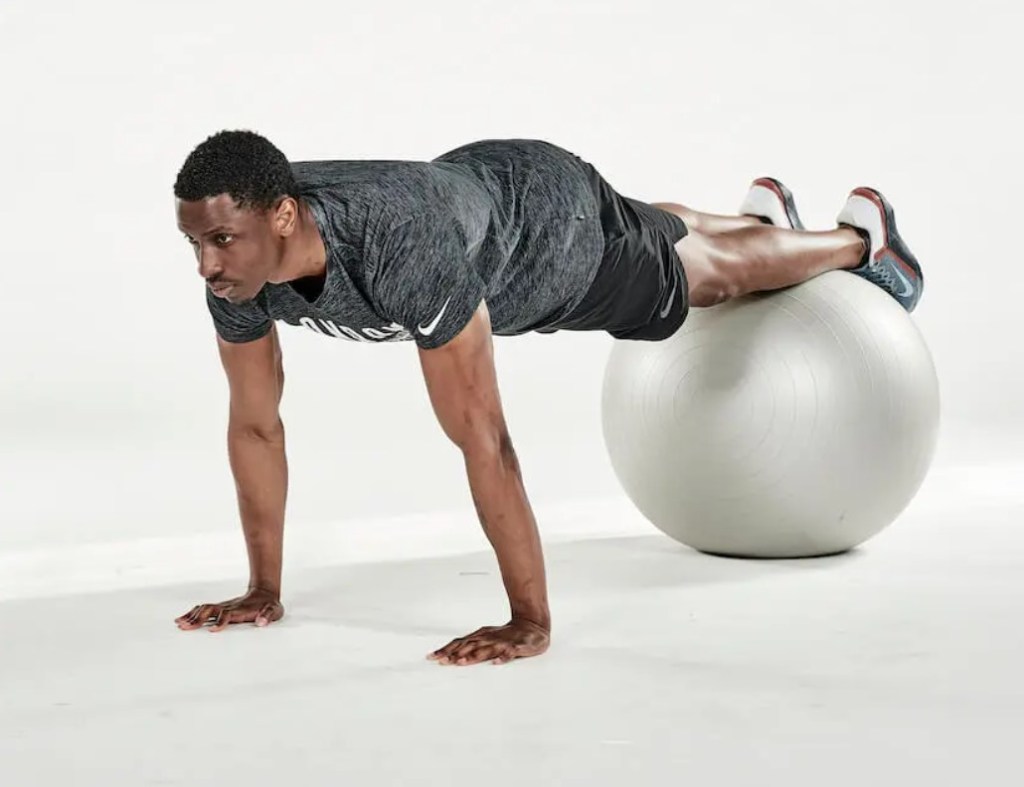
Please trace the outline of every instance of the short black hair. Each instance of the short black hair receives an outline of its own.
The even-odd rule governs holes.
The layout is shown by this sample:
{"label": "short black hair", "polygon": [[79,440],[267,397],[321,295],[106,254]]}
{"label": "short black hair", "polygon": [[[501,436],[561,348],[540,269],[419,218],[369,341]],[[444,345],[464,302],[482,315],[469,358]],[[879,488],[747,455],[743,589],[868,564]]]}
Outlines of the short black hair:
{"label": "short black hair", "polygon": [[174,193],[177,198],[188,201],[196,201],[226,193],[230,195],[241,209],[269,210],[283,196],[297,197],[297,185],[289,162],[283,153],[263,136],[249,130],[223,130],[207,138],[190,153],[178,174],[174,186]]}

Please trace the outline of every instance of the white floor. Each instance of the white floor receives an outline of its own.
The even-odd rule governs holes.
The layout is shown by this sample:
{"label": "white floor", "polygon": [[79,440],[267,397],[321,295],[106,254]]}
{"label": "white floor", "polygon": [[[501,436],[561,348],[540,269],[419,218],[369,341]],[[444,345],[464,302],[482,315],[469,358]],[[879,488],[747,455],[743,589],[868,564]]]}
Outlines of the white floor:
{"label": "white floor", "polygon": [[[268,629],[238,628],[216,635],[178,632],[171,619],[194,603],[236,593],[239,542],[208,538],[4,556],[0,565],[0,781],[1,785],[386,785],[751,784],[1020,784],[1019,748],[1024,735],[1022,600],[1024,588],[1024,493],[1017,486],[1021,468],[978,468],[935,473],[898,523],[847,557],[811,561],[751,562],[701,556],[656,533],[620,499],[539,512],[545,530],[555,631],[552,649],[543,657],[502,666],[440,667],[423,656],[452,637],[503,618],[505,608],[492,558],[471,521],[396,522],[292,534],[286,600],[290,616]],[[342,559],[352,543],[370,544],[358,562]]]}

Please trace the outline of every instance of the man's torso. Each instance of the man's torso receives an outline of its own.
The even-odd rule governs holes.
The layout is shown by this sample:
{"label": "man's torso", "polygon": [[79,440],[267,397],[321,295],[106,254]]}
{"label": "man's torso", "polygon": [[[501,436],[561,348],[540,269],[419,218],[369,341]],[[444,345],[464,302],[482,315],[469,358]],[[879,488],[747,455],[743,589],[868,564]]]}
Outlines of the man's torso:
{"label": "man's torso", "polygon": [[[487,302],[494,334],[511,335],[554,326],[581,300],[599,267],[603,244],[598,201],[577,159],[569,152],[540,140],[487,140],[458,147],[428,162],[371,160],[293,162],[300,198],[309,206],[328,253],[324,279],[266,285],[246,310],[294,325],[301,325],[324,334],[361,341],[396,341],[417,338],[411,318],[421,300],[424,314],[435,314],[446,293],[431,291],[446,287],[464,297],[483,296]],[[389,254],[402,247],[423,260],[410,259],[388,276]],[[472,277],[474,286],[457,287],[459,277]],[[434,225],[450,228],[444,237],[432,231]],[[228,310],[233,306],[222,301],[216,305]],[[407,233],[399,246],[395,235]]]}

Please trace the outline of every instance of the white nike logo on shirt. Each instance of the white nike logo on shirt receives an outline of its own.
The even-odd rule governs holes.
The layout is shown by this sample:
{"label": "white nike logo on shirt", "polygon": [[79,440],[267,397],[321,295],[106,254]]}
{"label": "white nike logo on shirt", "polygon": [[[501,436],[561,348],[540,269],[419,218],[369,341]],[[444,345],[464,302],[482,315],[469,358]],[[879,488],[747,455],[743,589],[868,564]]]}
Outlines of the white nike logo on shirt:
{"label": "white nike logo on shirt", "polygon": [[451,296],[449,296],[435,318],[427,326],[419,325],[416,327],[422,336],[429,336],[434,332],[451,299]]}

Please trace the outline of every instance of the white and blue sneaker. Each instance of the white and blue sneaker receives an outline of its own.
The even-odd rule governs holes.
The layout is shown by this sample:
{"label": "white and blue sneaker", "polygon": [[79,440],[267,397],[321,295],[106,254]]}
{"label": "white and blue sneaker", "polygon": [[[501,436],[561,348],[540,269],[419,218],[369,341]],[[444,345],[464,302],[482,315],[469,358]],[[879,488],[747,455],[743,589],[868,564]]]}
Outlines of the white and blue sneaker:
{"label": "white and blue sneaker", "polygon": [[798,214],[793,196],[789,189],[778,180],[771,177],[760,177],[751,182],[750,188],[739,209],[739,214],[754,217],[769,225],[789,229],[804,230],[805,228]]}
{"label": "white and blue sneaker", "polygon": [[901,238],[897,230],[892,207],[878,190],[866,187],[853,189],[837,218],[838,226],[847,226],[856,230],[865,241],[866,250],[861,264],[849,271],[879,286],[887,292],[909,312],[913,311],[920,299],[923,289],[923,277],[920,266]]}

